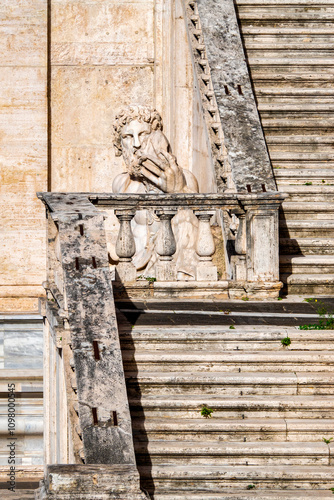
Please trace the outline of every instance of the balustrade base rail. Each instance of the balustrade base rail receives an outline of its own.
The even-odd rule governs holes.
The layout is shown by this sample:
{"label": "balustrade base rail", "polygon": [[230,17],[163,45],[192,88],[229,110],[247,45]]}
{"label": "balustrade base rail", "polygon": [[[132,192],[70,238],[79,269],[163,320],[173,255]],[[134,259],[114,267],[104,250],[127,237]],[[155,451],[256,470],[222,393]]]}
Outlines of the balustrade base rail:
{"label": "balustrade base rail", "polygon": [[178,298],[183,299],[218,299],[222,300],[229,299],[242,299],[246,297],[250,299],[257,300],[277,298],[283,285],[281,281],[271,282],[251,282],[228,280],[197,282],[199,281],[177,281],[161,282],[143,281],[141,280],[136,282],[124,284],[117,281],[113,282],[113,290],[115,299],[151,299],[149,298],[162,299]]}

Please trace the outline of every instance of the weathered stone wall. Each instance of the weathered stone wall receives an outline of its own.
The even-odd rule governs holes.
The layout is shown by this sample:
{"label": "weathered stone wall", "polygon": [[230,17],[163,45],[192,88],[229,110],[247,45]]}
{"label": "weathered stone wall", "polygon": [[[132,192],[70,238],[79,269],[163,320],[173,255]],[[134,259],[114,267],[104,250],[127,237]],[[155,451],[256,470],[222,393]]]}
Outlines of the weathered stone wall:
{"label": "weathered stone wall", "polygon": [[1,204],[0,283],[0,311],[37,311],[37,297],[43,293],[41,285],[45,278],[45,220],[43,207],[35,195],[36,191],[111,191],[112,179],[123,170],[122,159],[115,157],[112,142],[112,125],[115,112],[121,105],[136,102],[156,107],[163,117],[165,131],[181,167],[192,169],[199,180],[201,192],[215,191],[215,181],[208,156],[199,99],[193,84],[193,75],[181,1],[143,0],[136,1],[96,0],[88,1],[64,0],[4,1],[0,8],[2,38],[0,107],[1,168],[0,175]]}
{"label": "weathered stone wall", "polygon": [[[51,11],[51,127],[52,160],[51,185],[53,191],[111,191],[113,178],[123,170],[122,158],[115,158],[112,142],[112,126],[115,113],[122,104],[139,103],[156,107],[163,117],[166,133],[182,168],[192,168],[193,136],[193,79],[190,56],[180,0],[175,5],[173,1],[119,1],[111,0],[84,2],[69,0],[53,0]],[[207,188],[207,177],[203,174],[203,185]]]}
{"label": "weathered stone wall", "polygon": [[154,85],[154,10],[152,1],[139,1],[122,2],[106,0],[102,1],[82,2],[70,0],[53,0],[51,12],[51,128],[52,158],[51,187],[56,191],[93,191],[100,190],[111,191],[113,176],[121,170],[121,162],[115,158],[112,143],[112,124],[115,111],[120,104],[140,101],[149,105],[153,105]]}
{"label": "weathered stone wall", "polygon": [[36,191],[43,190],[47,188],[47,108],[46,104],[47,74],[47,0],[3,0],[0,6],[0,38],[1,60],[0,83],[0,311],[26,311],[37,309],[37,296],[43,292],[41,285],[45,275],[45,215],[43,207],[35,195]]}

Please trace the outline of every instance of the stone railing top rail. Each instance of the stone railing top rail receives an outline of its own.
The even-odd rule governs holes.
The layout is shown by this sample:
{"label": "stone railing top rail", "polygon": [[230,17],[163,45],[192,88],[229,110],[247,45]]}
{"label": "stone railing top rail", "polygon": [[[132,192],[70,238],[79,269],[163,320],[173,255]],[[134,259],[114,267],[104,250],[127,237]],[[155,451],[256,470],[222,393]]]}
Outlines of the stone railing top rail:
{"label": "stone railing top rail", "polygon": [[205,193],[159,194],[124,194],[102,193],[55,193],[46,192],[44,193],[37,193],[38,198],[41,199],[51,212],[64,212],[69,213],[92,212],[96,211],[96,206],[108,208],[131,210],[147,209],[148,208],[177,210],[179,208],[188,208],[194,210],[229,209],[242,209],[247,206],[253,205],[258,206],[260,205],[267,206],[280,204],[285,198],[285,194],[278,192],[252,193]]}

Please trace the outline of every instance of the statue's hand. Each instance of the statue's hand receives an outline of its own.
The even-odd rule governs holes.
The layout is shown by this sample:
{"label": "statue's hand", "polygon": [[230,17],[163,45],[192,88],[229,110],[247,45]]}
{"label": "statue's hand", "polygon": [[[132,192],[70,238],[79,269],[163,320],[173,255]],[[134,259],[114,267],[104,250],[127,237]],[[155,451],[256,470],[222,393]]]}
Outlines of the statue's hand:
{"label": "statue's hand", "polygon": [[141,175],[148,179],[152,184],[156,186],[164,192],[169,193],[182,193],[186,185],[186,181],[182,171],[178,165],[174,156],[165,151],[161,151],[158,156],[153,155],[146,153],[142,153],[140,156],[140,163],[142,164],[141,171]]}

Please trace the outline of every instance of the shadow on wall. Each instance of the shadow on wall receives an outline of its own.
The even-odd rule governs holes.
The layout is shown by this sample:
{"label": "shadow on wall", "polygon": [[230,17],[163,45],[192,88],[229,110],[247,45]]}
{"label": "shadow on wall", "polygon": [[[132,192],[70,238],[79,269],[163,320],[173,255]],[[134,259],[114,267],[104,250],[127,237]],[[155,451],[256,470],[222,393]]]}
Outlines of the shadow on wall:
{"label": "shadow on wall", "polygon": [[290,237],[290,234],[284,211],[281,207],[280,209],[279,214],[279,244],[280,266],[280,279],[283,281],[284,285],[282,292],[286,294],[286,282],[289,276],[293,274],[292,262],[292,258],[296,255],[304,255],[301,249],[297,239]]}

